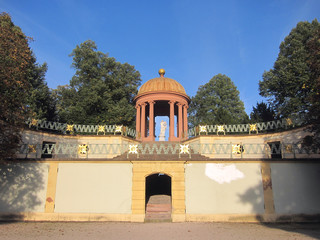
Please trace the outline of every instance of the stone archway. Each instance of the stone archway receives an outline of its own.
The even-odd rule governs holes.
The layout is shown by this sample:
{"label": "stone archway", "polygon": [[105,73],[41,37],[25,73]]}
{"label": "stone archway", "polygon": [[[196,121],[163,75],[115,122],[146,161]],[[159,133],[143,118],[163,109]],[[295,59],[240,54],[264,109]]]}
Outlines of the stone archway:
{"label": "stone archway", "polygon": [[[145,220],[146,210],[146,189],[150,183],[149,179],[151,179],[151,186],[156,186],[152,182],[152,178],[147,177],[157,174],[162,173],[171,178],[171,195],[172,211],[171,218],[173,222],[181,222],[185,221],[185,193],[184,162],[178,161],[163,162],[147,161],[132,161],[133,165],[133,171],[132,194],[132,221],[142,222]],[[165,188],[164,194],[166,192],[169,193],[168,188]]]}
{"label": "stone archway", "polygon": [[171,189],[172,189],[171,184],[171,178],[169,175],[161,173],[154,173],[156,174],[152,174],[146,177],[146,189],[145,187],[146,192],[146,196],[145,198],[147,203],[150,197],[154,195],[166,195],[171,197],[172,194]]}

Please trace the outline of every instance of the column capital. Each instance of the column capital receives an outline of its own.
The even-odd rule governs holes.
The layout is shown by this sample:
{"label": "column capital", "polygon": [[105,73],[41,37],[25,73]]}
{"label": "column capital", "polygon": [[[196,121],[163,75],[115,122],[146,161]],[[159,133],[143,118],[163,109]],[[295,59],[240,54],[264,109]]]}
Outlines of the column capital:
{"label": "column capital", "polygon": [[143,107],[147,105],[147,104],[148,103],[144,102],[139,104],[141,105],[139,106]]}
{"label": "column capital", "polygon": [[152,100],[148,101],[149,104],[152,105],[150,104],[155,104],[156,102]]}

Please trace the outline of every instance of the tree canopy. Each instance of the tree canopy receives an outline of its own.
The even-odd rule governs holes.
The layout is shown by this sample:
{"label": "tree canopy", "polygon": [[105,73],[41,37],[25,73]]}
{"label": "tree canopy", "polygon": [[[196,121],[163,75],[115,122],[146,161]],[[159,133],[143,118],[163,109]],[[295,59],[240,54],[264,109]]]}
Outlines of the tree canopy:
{"label": "tree canopy", "polygon": [[133,102],[133,98],[137,93],[137,87],[141,84],[140,73],[132,66],[127,63],[121,64],[107,54],[98,51],[95,42],[88,40],[76,47],[71,54],[73,58],[73,62],[72,66],[76,69],[76,73],[71,80],[69,85],[61,86],[56,90],[57,99],[57,108],[60,121],[71,123],[92,124],[122,124],[128,126],[134,126],[135,116],[135,110]]}
{"label": "tree canopy", "polygon": [[250,114],[250,118],[251,122],[264,122],[271,121],[275,120],[275,113],[271,107],[271,106],[267,104],[262,101],[261,103],[257,102],[257,105],[254,107],[253,105],[253,109],[251,113]]}
{"label": "tree canopy", "polygon": [[37,119],[43,119],[47,120],[52,121],[56,119],[55,100],[52,90],[49,89],[45,80],[45,75],[47,70],[47,66],[46,62],[41,65],[37,63],[35,58],[33,55],[31,59],[32,64],[30,73],[29,80],[31,86],[30,93],[28,94],[26,102],[30,111],[30,116]]}
{"label": "tree canopy", "polygon": [[232,124],[245,123],[248,121],[248,117],[244,109],[244,103],[240,99],[239,92],[234,84],[229,77],[225,75],[219,74],[212,78],[209,82],[204,85],[200,86],[196,94],[191,100],[190,108],[189,113],[189,122],[194,126],[200,124],[206,124],[210,125],[219,124]]}
{"label": "tree canopy", "polygon": [[28,39],[18,26],[15,26],[10,17],[7,13],[1,13],[0,16],[0,103],[0,158],[5,158],[13,155],[20,140],[20,128],[24,122],[27,115],[26,100],[31,88],[29,80],[32,69],[32,53],[28,44]]}
{"label": "tree canopy", "polygon": [[314,133],[313,141],[313,145],[320,147],[320,88],[320,27],[318,27],[315,32],[313,36],[307,43],[308,54],[308,58],[307,63],[309,64],[311,72],[311,79],[315,82],[311,86],[311,88],[308,101],[309,100],[311,104],[310,108],[308,110],[307,118],[307,122],[312,125],[311,129]]}
{"label": "tree canopy", "polygon": [[314,56],[314,50],[311,50],[313,45],[308,46],[308,44],[316,35],[319,31],[320,23],[315,19],[312,23],[306,22],[299,22],[297,25],[284,40],[280,45],[280,52],[272,70],[264,72],[263,76],[263,80],[259,82],[260,95],[268,98],[268,100],[278,117],[292,117],[299,116],[300,119],[305,119],[311,107],[314,103],[311,96],[315,93],[317,78],[319,78],[319,72],[315,73],[317,67],[312,68],[314,61],[309,57]]}

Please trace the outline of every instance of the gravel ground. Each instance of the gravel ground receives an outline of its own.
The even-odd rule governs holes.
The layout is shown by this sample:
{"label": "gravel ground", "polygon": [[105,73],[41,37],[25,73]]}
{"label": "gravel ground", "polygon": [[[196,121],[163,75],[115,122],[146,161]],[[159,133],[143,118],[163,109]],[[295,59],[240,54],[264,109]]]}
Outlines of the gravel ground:
{"label": "gravel ground", "polygon": [[268,224],[264,225],[260,224],[238,223],[131,223],[97,222],[26,222],[14,223],[0,222],[0,240],[13,239],[22,240],[33,239],[55,239],[80,240],[85,239],[132,240],[150,239],[155,240],[184,239],[182,240],[197,239],[221,239],[225,240],[238,239],[252,240],[261,239],[287,239],[291,240],[310,239],[320,239],[320,224]]}

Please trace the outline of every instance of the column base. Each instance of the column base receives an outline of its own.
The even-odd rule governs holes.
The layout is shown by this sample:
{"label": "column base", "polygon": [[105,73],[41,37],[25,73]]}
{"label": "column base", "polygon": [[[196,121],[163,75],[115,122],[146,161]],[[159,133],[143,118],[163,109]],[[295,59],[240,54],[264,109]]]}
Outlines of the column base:
{"label": "column base", "polygon": [[171,137],[169,137],[168,141],[176,142],[180,142],[182,140],[180,138],[173,136]]}

